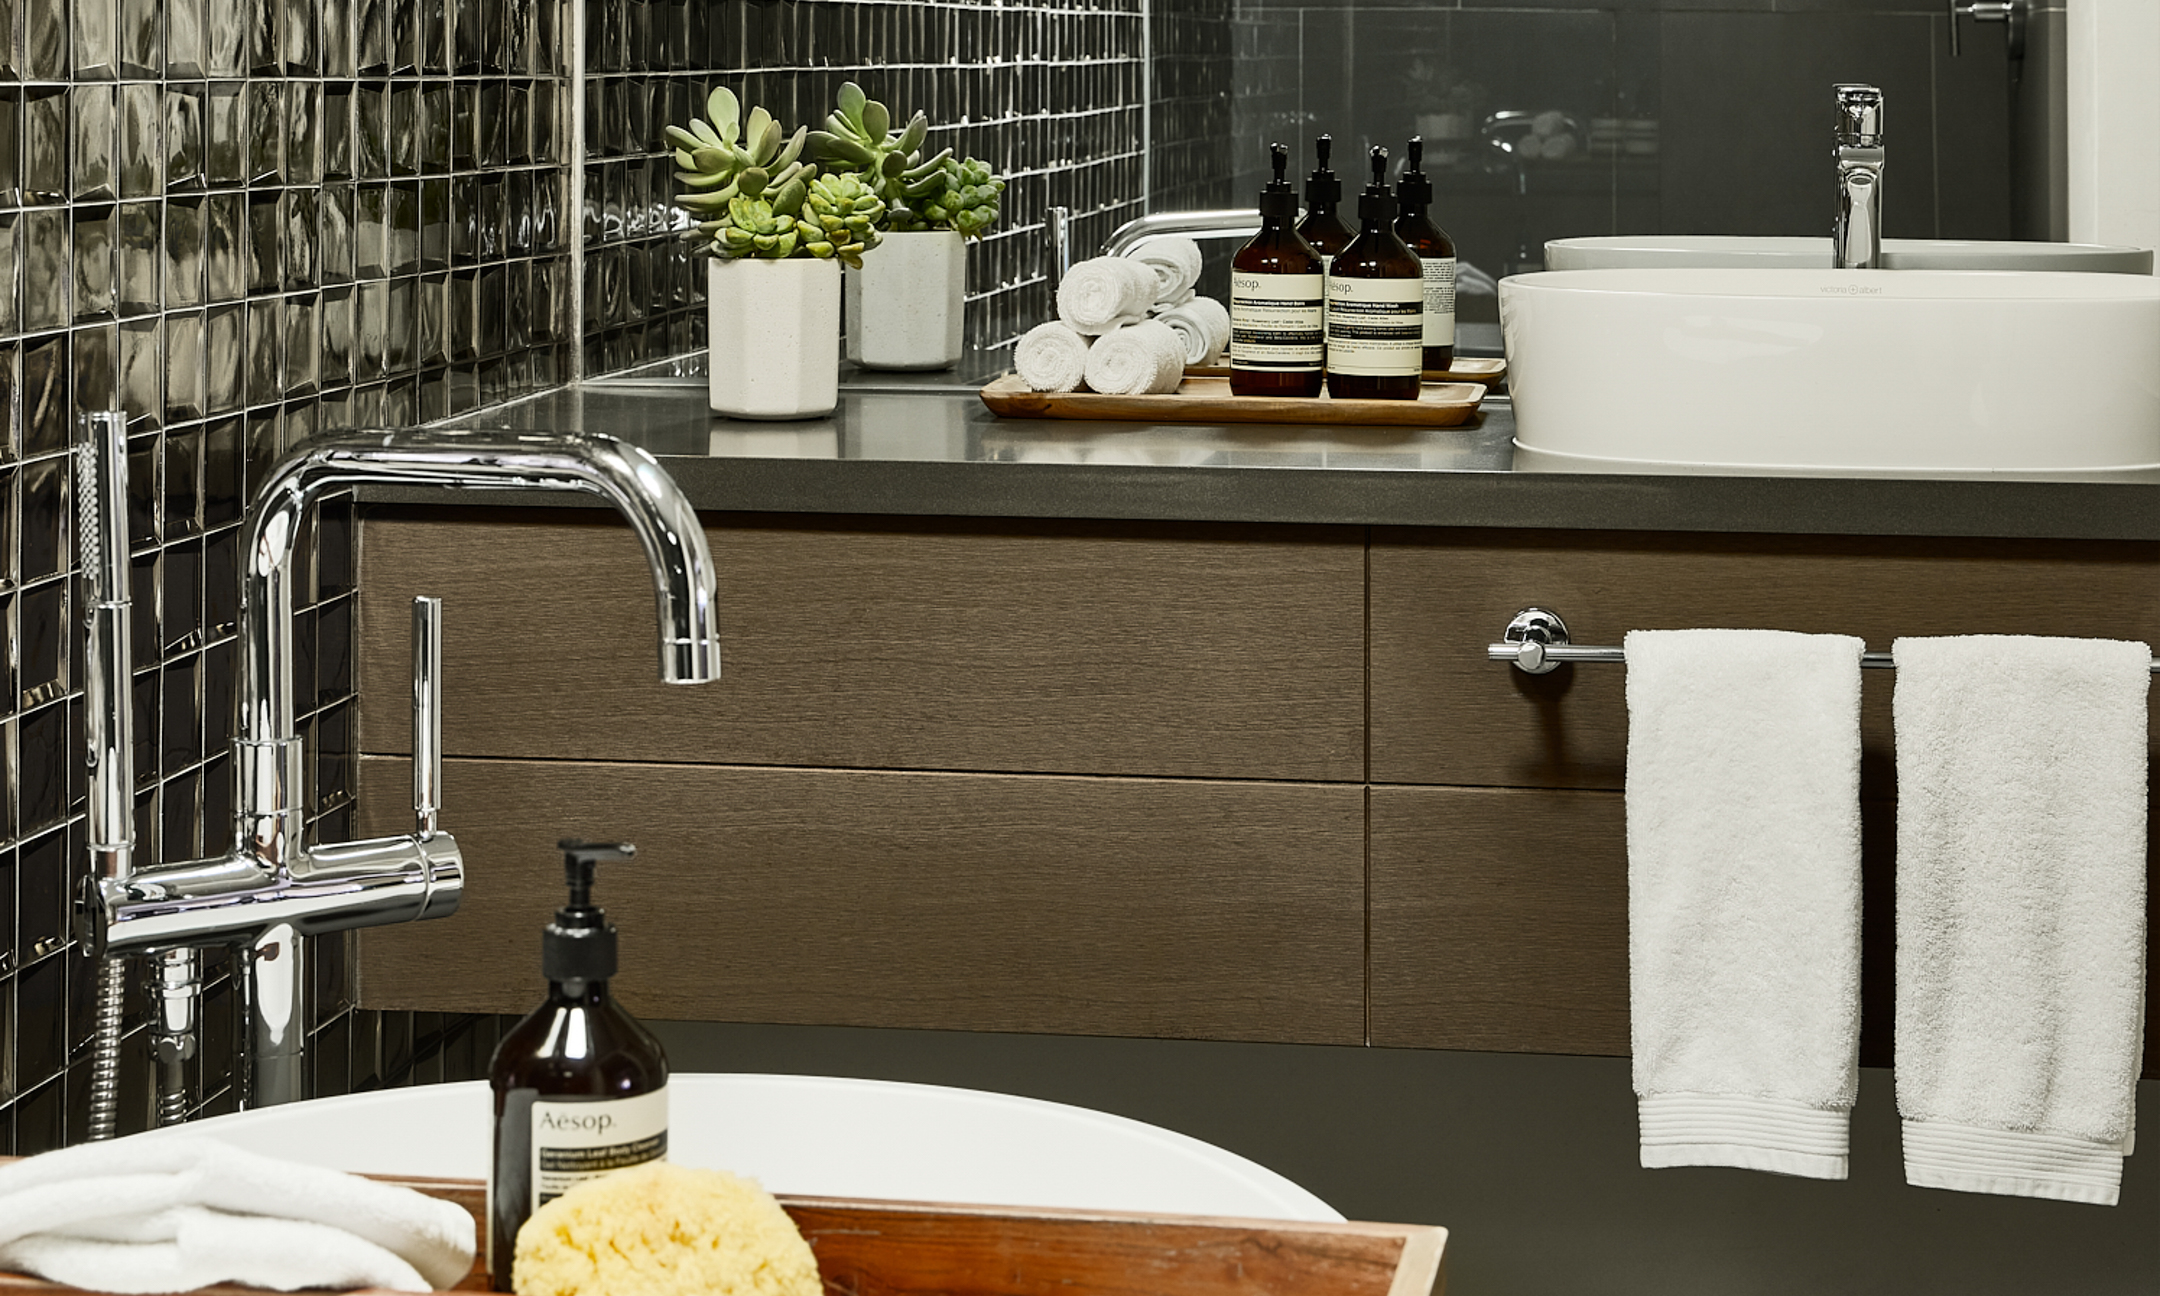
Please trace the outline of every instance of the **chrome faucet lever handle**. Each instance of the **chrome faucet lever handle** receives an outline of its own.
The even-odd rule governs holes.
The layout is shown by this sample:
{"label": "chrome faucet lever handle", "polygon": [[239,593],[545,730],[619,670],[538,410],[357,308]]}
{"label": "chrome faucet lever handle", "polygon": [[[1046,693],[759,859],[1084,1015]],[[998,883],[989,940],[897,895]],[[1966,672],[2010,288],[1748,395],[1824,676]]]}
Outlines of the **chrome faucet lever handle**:
{"label": "chrome faucet lever handle", "polygon": [[443,697],[441,657],[442,599],[424,595],[414,597],[412,612],[412,643],[413,675],[412,726],[413,799],[418,841],[425,842],[437,835],[443,775],[441,729]]}
{"label": "chrome faucet lever handle", "polygon": [[1884,269],[1881,226],[1883,173],[1885,164],[1884,97],[1879,87],[1860,84],[1839,84],[1834,87],[1836,106],[1836,149],[1837,208],[1833,228],[1832,264],[1837,269]]}
{"label": "chrome faucet lever handle", "polygon": [[1872,148],[1883,146],[1884,96],[1879,88],[1870,85],[1849,83],[1835,85],[1837,112],[1837,136],[1840,146]]}

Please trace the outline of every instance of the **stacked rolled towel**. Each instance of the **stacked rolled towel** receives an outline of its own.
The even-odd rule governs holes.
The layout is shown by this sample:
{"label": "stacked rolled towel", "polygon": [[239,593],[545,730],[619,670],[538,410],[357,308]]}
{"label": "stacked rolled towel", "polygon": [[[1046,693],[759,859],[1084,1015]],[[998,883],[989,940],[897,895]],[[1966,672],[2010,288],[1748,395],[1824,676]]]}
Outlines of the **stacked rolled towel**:
{"label": "stacked rolled towel", "polygon": [[2146,938],[2147,714],[2151,650],[2143,643],[1999,636],[1897,640],[1894,706],[1897,783],[1895,1068],[1909,1184],[2115,1205],[2131,1137],[2142,1044]]}
{"label": "stacked rolled towel", "polygon": [[1080,335],[1099,335],[1144,319],[1156,298],[1157,280],[1155,274],[1143,263],[1125,258],[1104,256],[1076,263],[1067,271],[1057,290],[1057,302],[1061,321]]}
{"label": "stacked rolled towel", "polygon": [[1147,266],[1154,275],[1155,283],[1151,304],[1158,310],[1165,310],[1193,300],[1196,285],[1202,271],[1202,253],[1196,241],[1185,237],[1166,237],[1149,240],[1129,250],[1126,256]]}
{"label": "stacked rolled towel", "polygon": [[1857,638],[1765,631],[1699,630],[1629,633],[1625,641],[1629,727],[1625,780],[1632,1048],[1643,1166],[1733,1166],[1830,1180],[1847,1177],[1849,1114],[1857,1095],[1861,911],[1859,677],[1862,642]]}
{"label": "stacked rolled towel", "polygon": [[475,1228],[470,1213],[453,1203],[323,1168],[281,1162],[199,1137],[140,1136],[46,1153],[0,1168],[0,1269],[26,1271],[76,1287],[115,1293],[180,1292],[227,1281],[280,1290],[370,1287],[419,1292],[448,1288],[466,1278],[474,1258]]}
{"label": "stacked rolled towel", "polygon": [[1085,376],[1091,340],[1060,321],[1051,321],[1037,326],[1022,337],[1015,349],[1015,369],[1032,390],[1040,392],[1072,392],[1079,388]]}
{"label": "stacked rolled towel", "polygon": [[1102,394],[1131,395],[1175,392],[1181,382],[1185,361],[1185,348],[1177,333],[1160,321],[1148,320],[1112,331],[1097,339],[1087,355],[1085,379],[1089,389]]}
{"label": "stacked rolled towel", "polygon": [[1180,335],[1187,365],[1214,364],[1227,348],[1230,331],[1230,319],[1226,308],[1213,298],[1201,296],[1156,315],[1158,320]]}

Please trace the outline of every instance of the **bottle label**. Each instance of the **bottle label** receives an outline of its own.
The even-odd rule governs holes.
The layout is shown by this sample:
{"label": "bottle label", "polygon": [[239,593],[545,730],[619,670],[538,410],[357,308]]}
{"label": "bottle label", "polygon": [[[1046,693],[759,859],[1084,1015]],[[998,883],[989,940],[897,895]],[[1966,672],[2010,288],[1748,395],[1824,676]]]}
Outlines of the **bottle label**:
{"label": "bottle label", "polygon": [[1422,278],[1376,279],[1330,276],[1327,287],[1326,320],[1327,365],[1330,372],[1366,376],[1415,376],[1422,373],[1423,319],[1425,288]]}
{"label": "bottle label", "polygon": [[1422,263],[1424,283],[1423,347],[1451,346],[1455,341],[1455,301],[1458,262],[1455,257],[1425,259]]}
{"label": "bottle label", "polygon": [[576,1101],[533,1101],[531,1114],[532,1206],[533,1210],[581,1183],[616,1170],[666,1158],[668,1141],[668,1097],[666,1085],[650,1093],[630,1098]]}
{"label": "bottle label", "polygon": [[1324,322],[1324,275],[1317,275],[1232,273],[1230,363],[1233,368],[1274,372],[1317,372],[1321,369]]}

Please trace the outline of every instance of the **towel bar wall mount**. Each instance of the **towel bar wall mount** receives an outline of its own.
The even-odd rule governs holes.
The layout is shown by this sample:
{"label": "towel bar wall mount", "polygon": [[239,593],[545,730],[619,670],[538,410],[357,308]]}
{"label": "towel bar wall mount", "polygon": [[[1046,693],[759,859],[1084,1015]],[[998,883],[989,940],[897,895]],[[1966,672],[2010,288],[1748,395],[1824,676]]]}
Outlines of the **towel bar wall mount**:
{"label": "towel bar wall mount", "polygon": [[[1509,663],[1526,674],[1542,675],[1566,663],[1625,663],[1625,648],[1615,645],[1573,645],[1564,619],[1557,612],[1534,606],[1523,609],[1509,623],[1500,642],[1487,645],[1488,660]],[[1863,652],[1860,665],[1867,669],[1890,669],[1896,667],[1892,652]],[[2153,673],[2160,673],[2160,661],[2153,662]]]}

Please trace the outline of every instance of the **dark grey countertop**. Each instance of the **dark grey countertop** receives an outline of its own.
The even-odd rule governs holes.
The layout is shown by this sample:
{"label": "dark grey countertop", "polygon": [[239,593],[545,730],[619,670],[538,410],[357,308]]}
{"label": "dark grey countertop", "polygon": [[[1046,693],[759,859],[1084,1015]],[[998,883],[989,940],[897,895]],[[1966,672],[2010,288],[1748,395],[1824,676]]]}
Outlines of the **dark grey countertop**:
{"label": "dark grey countertop", "polygon": [[[1477,425],[1451,429],[1346,428],[1282,425],[1165,425],[998,419],[951,373],[849,384],[833,417],[797,423],[748,423],[711,416],[702,379],[611,380],[570,387],[456,420],[452,427],[602,432],[639,444],[658,456],[701,510],[991,517],[2086,539],[2160,539],[2160,480],[1901,479],[1531,471],[1514,458],[1512,412],[1504,400],[1489,400]],[[361,498],[380,503],[581,503],[583,498],[376,488]]]}

